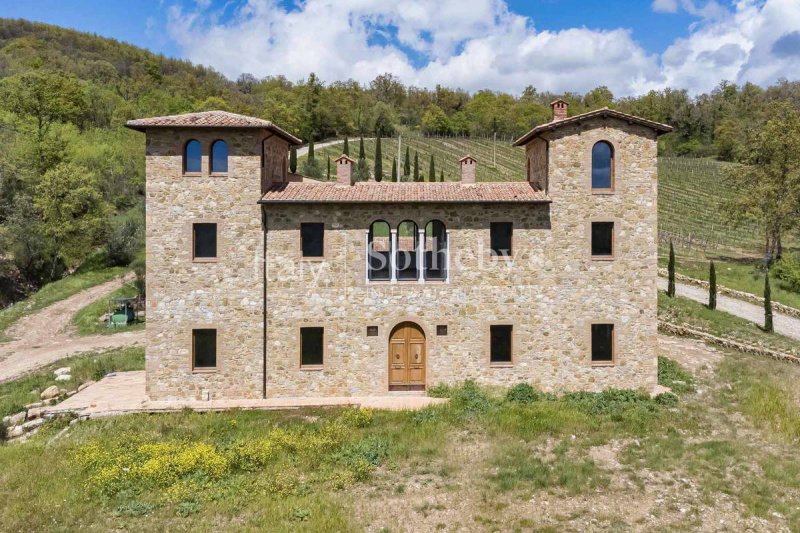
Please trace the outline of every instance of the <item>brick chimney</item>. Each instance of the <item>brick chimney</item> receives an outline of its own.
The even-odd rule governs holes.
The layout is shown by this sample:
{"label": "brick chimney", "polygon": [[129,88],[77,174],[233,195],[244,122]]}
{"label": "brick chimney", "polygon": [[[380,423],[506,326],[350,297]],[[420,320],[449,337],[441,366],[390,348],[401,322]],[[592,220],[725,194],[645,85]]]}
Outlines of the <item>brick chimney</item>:
{"label": "brick chimney", "polygon": [[476,161],[471,155],[467,155],[459,160],[460,166],[461,183],[476,183]]}
{"label": "brick chimney", "polygon": [[335,160],[336,166],[336,178],[337,184],[352,185],[354,184],[353,177],[353,165],[355,161],[346,155],[343,154]]}
{"label": "brick chimney", "polygon": [[552,121],[554,122],[562,120],[567,118],[568,112],[568,104],[564,99],[558,99],[550,103],[551,108],[553,116]]}

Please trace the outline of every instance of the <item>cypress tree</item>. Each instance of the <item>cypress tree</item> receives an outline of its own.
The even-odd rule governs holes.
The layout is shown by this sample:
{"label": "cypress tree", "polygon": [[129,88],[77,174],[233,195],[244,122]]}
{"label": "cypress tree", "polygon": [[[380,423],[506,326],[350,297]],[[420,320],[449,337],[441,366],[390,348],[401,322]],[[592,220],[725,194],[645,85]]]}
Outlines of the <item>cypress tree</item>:
{"label": "cypress tree", "polygon": [[440,176],[439,180],[440,182],[444,182],[444,174],[442,169],[440,172]]}
{"label": "cypress tree", "polygon": [[435,165],[434,156],[432,153],[430,157],[429,174],[429,178],[428,178],[430,182],[435,182],[436,180]]}
{"label": "cypress tree", "polygon": [[394,181],[396,179],[397,175],[397,160],[393,158],[392,161],[392,172],[391,176],[390,181]]}
{"label": "cypress tree", "polygon": [[376,141],[375,156],[374,171],[374,175],[375,181],[379,182],[382,181],[383,176],[382,169],[382,161],[381,140],[380,136],[377,136]]}
{"label": "cypress tree", "polygon": [[419,159],[418,152],[415,151],[414,162],[413,173],[413,177],[415,182],[419,182],[420,180],[419,167]]}
{"label": "cypress tree", "polygon": [[675,296],[675,258],[673,244],[670,240],[670,246],[668,268],[668,283],[667,294],[670,298]]}
{"label": "cypress tree", "polygon": [[345,135],[344,142],[343,154],[348,156],[350,155],[349,150],[349,144],[348,139]]}
{"label": "cypress tree", "polygon": [[717,301],[717,292],[716,277],[715,266],[713,261],[710,262],[709,283],[709,302],[708,307],[712,310],[716,309]]}
{"label": "cypress tree", "polygon": [[290,172],[295,175],[297,168],[297,158],[296,147],[292,146],[290,151],[289,166]]}
{"label": "cypress tree", "polygon": [[312,139],[309,142],[308,149],[308,153],[307,160],[313,167],[315,160],[314,143]]}
{"label": "cypress tree", "polygon": [[774,332],[772,307],[771,298],[771,291],[769,277],[769,268],[768,266],[765,275],[764,298],[765,319],[764,326],[764,332]]}
{"label": "cypress tree", "polygon": [[406,177],[410,176],[411,169],[410,154],[409,148],[407,145],[404,162],[403,173]]}
{"label": "cypress tree", "polygon": [[330,181],[331,179],[331,159],[329,155],[327,157],[327,180]]}
{"label": "cypress tree", "polygon": [[363,135],[360,139],[359,152],[359,156],[356,167],[355,180],[358,181],[365,181],[369,180],[370,174],[365,154]]}

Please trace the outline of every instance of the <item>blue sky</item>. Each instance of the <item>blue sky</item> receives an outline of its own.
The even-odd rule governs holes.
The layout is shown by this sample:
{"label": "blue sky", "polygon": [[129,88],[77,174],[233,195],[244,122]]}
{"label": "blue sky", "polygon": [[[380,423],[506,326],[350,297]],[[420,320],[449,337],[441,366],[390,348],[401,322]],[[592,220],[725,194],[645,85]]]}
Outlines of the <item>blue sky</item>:
{"label": "blue sky", "polygon": [[693,92],[707,91],[723,79],[767,84],[781,77],[791,78],[800,66],[800,50],[795,53],[793,43],[800,43],[800,0],[439,0],[397,0],[390,3],[377,0],[141,0],[0,0],[0,15],[46,22],[123,40],[151,50],[209,65],[232,78],[245,71],[260,76],[283,74],[297,80],[313,70],[326,80],[353,78],[365,82],[389,70],[408,83],[429,86],[439,83],[474,90],[482,88],[518,92],[529,84],[541,89],[583,91],[604,83],[618,95],[634,94],[669,85],[687,88]]}

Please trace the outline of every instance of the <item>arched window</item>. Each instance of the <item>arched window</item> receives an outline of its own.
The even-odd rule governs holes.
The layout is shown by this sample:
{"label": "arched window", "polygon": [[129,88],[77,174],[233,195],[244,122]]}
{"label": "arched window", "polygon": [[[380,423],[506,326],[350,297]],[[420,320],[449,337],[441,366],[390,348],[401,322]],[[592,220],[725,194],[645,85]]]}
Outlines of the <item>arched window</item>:
{"label": "arched window", "polygon": [[374,221],[370,227],[368,237],[368,280],[391,280],[391,238],[390,227],[388,223],[384,221]]}
{"label": "arched window", "polygon": [[418,279],[417,255],[418,239],[418,231],[416,223],[409,220],[405,220],[398,225],[397,236],[397,252],[396,256],[397,266],[397,280],[409,280]]}
{"label": "arched window", "polygon": [[425,225],[424,260],[424,276],[426,280],[445,280],[447,276],[447,237],[445,225],[440,220],[432,220]]}
{"label": "arched window", "polygon": [[183,158],[183,169],[184,173],[201,173],[201,163],[202,151],[200,142],[196,140],[192,139],[185,144]]}
{"label": "arched window", "polygon": [[592,149],[592,189],[605,190],[613,190],[614,184],[614,151],[612,145],[605,141],[600,141],[595,144]]}
{"label": "arched window", "polygon": [[211,154],[210,163],[211,173],[228,173],[228,148],[226,142],[222,140],[217,140],[212,143],[211,148]]}

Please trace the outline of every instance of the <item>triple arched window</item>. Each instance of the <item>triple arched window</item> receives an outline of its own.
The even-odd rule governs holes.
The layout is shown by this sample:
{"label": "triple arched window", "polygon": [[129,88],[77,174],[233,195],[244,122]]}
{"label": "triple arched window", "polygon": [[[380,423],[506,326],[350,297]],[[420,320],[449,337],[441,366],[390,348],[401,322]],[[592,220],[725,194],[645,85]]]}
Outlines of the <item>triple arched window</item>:
{"label": "triple arched window", "polygon": [[435,280],[446,281],[448,277],[448,253],[447,232],[444,223],[438,220],[429,221],[422,232],[413,220],[403,220],[394,231],[386,221],[378,220],[371,224],[367,234],[367,278],[371,281],[414,281]]}
{"label": "triple arched window", "polygon": [[614,187],[614,150],[612,145],[606,141],[600,141],[595,143],[592,149],[592,190],[603,191],[613,191]]}
{"label": "triple arched window", "polygon": [[[202,172],[202,146],[199,140],[191,139],[184,144],[183,161],[183,173],[198,174]],[[228,147],[226,142],[222,140],[216,140],[211,145],[209,161],[209,170],[212,174],[216,173],[223,174],[228,172]]]}

